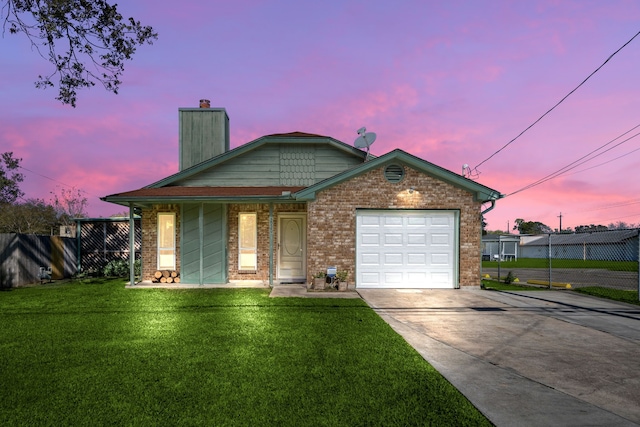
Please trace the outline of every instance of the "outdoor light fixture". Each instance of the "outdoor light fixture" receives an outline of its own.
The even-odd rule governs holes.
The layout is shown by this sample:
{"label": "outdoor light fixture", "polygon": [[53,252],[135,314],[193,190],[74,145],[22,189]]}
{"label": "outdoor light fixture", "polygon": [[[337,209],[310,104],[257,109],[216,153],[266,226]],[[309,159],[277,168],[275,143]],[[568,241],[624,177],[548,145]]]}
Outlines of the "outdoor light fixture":
{"label": "outdoor light fixture", "polygon": [[408,190],[409,194],[412,194],[414,191],[415,190],[413,186],[411,186]]}

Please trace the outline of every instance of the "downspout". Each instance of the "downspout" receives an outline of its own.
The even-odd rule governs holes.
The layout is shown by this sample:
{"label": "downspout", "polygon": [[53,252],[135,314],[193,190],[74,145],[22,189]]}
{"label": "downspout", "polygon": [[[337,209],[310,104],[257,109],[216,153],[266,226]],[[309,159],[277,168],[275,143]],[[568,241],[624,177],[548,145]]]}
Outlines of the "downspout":
{"label": "downspout", "polygon": [[273,280],[274,258],[274,238],[273,211],[274,209],[272,201],[269,204],[269,286],[273,288]]}
{"label": "downspout", "polygon": [[491,204],[491,206],[486,209],[485,210],[481,212],[481,216],[482,216],[493,209],[494,209],[495,205],[495,199],[491,199],[493,200],[490,200]]}
{"label": "downspout", "polygon": [[[483,220],[484,214],[485,214],[495,208],[495,199],[490,199],[491,205],[486,209],[481,212],[481,223]],[[481,240],[480,249],[480,269],[481,281],[483,276],[482,267],[482,228],[481,226],[481,231],[480,242]],[[498,280],[499,278],[499,273],[501,272],[498,272]],[[500,249],[500,242],[498,246]]]}

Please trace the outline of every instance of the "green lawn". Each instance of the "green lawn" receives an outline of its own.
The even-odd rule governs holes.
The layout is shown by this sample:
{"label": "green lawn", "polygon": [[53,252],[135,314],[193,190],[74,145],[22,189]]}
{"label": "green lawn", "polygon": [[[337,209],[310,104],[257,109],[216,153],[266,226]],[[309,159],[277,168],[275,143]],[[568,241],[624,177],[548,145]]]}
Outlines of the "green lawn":
{"label": "green lawn", "polygon": [[122,280],[100,281],[21,288],[0,293],[0,425],[329,425],[413,425],[462,426],[491,425],[468,401],[361,300],[339,299],[268,298],[268,289],[163,290],[157,289],[126,290]]}
{"label": "green lawn", "polygon": [[[592,286],[587,287],[581,287],[571,289],[575,292],[612,300],[639,305],[640,303],[638,295],[638,291],[622,290]],[[534,291],[549,290],[548,287],[526,286],[528,285],[507,284],[494,280],[483,279],[481,282],[484,289],[499,291]]]}
{"label": "green lawn", "polygon": [[548,287],[540,287],[534,286],[520,285],[512,283],[508,284],[495,280],[482,279],[481,281],[483,288],[488,290],[509,291],[531,291],[548,290]]}
{"label": "green lawn", "polygon": [[575,287],[574,291],[580,293],[586,294],[603,298],[639,305],[640,303],[638,295],[638,291],[622,290],[607,288],[593,286],[576,288]]}

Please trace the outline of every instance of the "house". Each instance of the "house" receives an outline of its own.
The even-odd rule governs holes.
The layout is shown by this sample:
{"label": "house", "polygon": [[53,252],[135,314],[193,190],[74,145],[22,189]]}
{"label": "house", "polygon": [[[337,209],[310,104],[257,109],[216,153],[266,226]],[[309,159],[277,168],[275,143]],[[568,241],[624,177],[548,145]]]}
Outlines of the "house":
{"label": "house", "polygon": [[313,275],[332,267],[345,272],[358,288],[454,288],[479,285],[482,209],[490,210],[501,196],[499,192],[398,149],[378,157],[330,137],[299,132],[267,135],[233,149],[229,149],[229,120],[226,110],[201,104],[201,108],[179,108],[179,172],[140,189],[107,196],[101,199],[129,207],[131,212],[139,210],[142,218],[142,281],[149,281],[157,270],[179,270],[181,283],[195,285],[255,282],[271,285],[286,283],[308,283]]}
{"label": "house", "polygon": [[517,261],[518,257],[518,249],[520,242],[520,235],[500,235],[490,234],[482,236],[482,259],[486,261],[500,260],[503,261]]}
{"label": "house", "polygon": [[638,261],[638,229],[631,230],[615,230],[579,233],[546,234],[542,235],[522,236],[520,250],[521,258],[546,258],[550,257],[555,259],[595,260],[610,261]]}

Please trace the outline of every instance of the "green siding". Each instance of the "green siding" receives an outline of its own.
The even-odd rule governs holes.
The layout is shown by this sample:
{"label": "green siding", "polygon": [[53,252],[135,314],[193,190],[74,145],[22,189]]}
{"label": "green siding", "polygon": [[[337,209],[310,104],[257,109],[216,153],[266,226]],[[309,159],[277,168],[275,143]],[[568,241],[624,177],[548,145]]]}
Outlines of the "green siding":
{"label": "green siding", "polygon": [[184,108],[179,110],[180,158],[180,170],[184,170],[201,162],[208,160],[229,150],[229,119],[224,109],[202,108],[196,109]]}
{"label": "green siding", "polygon": [[217,204],[204,204],[203,228],[203,283],[215,284],[226,283],[227,280],[226,269],[225,242],[223,214],[224,212],[223,205]]}
{"label": "green siding", "polygon": [[308,186],[362,163],[362,159],[330,146],[323,144],[274,144],[266,145],[204,171],[196,175],[175,183],[174,185],[189,186]]}
{"label": "green siding", "polygon": [[183,204],[182,216],[181,261],[181,277],[182,283],[191,284],[220,284],[227,282],[224,223],[224,206],[219,204],[191,204]]}
{"label": "green siding", "polygon": [[181,217],[182,219],[181,229],[182,233],[181,240],[181,282],[188,284],[200,284],[200,253],[199,220],[200,204],[184,204]]}

